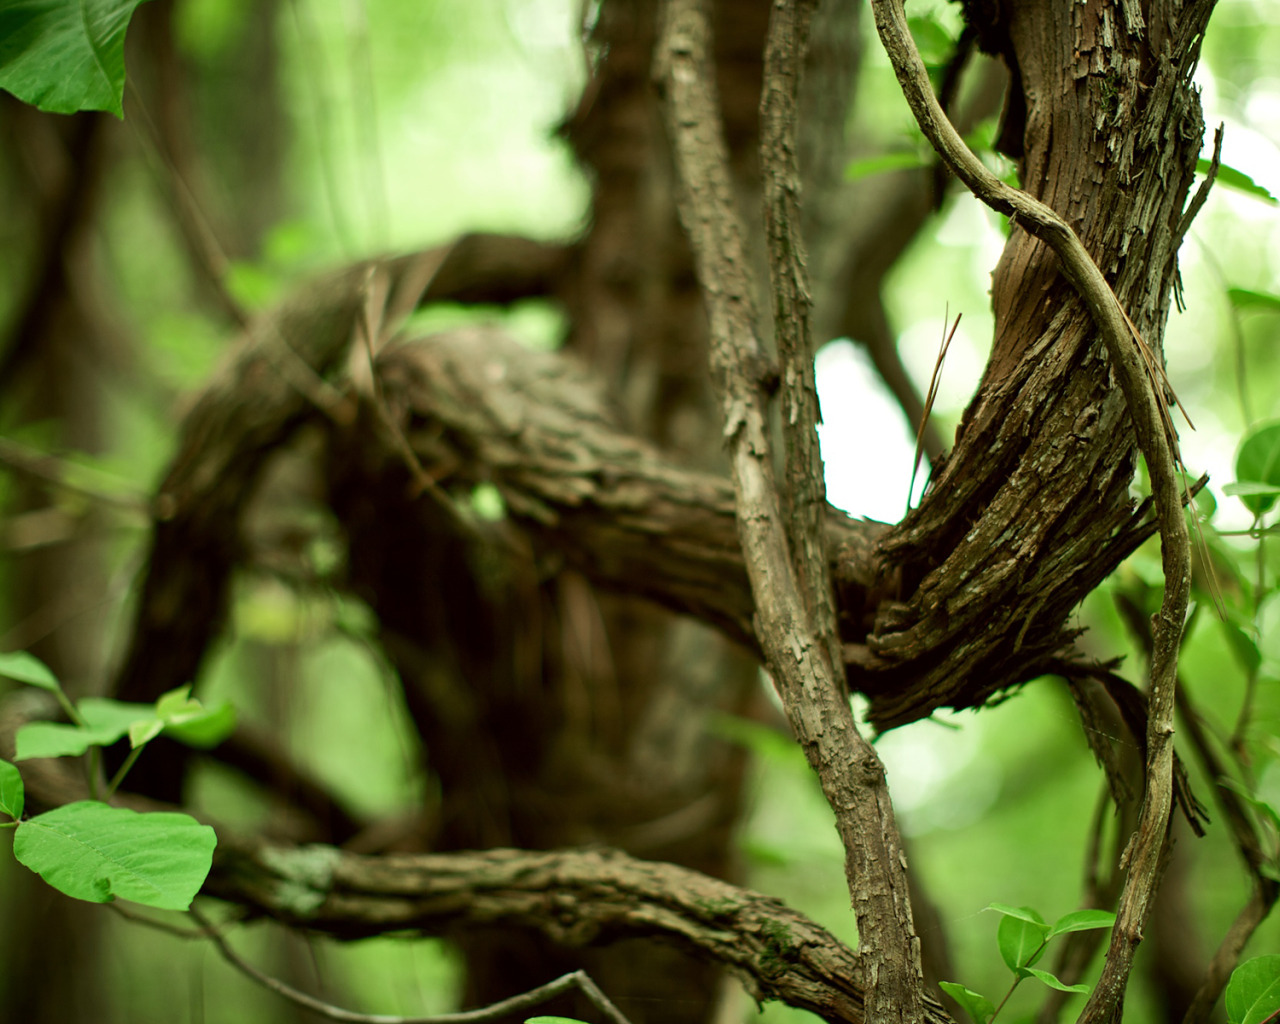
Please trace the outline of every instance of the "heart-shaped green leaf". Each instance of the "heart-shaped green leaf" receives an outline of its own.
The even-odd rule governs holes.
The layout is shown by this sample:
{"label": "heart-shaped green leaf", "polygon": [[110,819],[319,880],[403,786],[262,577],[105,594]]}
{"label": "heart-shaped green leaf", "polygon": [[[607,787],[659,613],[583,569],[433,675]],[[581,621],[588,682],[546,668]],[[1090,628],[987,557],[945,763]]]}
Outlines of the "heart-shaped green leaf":
{"label": "heart-shaped green leaf", "polygon": [[31,818],[17,826],[13,847],[15,858],[55,888],[72,897],[93,902],[108,902],[118,897],[161,909],[186,910],[209,872],[216,839],[215,832],[184,813],[140,813],[94,801],[80,801]]}
{"label": "heart-shaped green leaf", "polygon": [[1280,1010],[1280,955],[1273,954],[1255,957],[1240,965],[1233,971],[1225,992],[1225,1005],[1229,1021],[1233,1024],[1262,1024]]}
{"label": "heart-shaped green leaf", "polygon": [[132,14],[142,0],[6,0],[0,6],[0,87],[26,102],[52,113],[70,113],[80,110],[107,110],[121,118],[124,80],[124,38]]}

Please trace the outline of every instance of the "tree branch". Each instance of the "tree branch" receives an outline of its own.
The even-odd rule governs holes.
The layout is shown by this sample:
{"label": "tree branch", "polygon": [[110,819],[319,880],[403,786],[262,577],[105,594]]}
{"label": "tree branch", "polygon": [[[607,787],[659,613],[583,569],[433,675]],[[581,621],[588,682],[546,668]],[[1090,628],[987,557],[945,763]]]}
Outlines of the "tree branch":
{"label": "tree branch", "polygon": [[[642,861],[608,849],[539,852],[496,850],[470,853],[363,856],[321,846],[297,848],[251,843],[222,837],[205,893],[258,911],[289,926],[349,939],[398,931],[444,936],[479,927],[526,928],[571,948],[628,937],[650,937],[673,943],[732,970],[757,1000],[776,999],[811,1012],[830,1022],[862,1023],[865,975],[860,957],[820,927],[778,901],[675,865]],[[938,1023],[948,1018],[930,1001],[923,1019]]]}
{"label": "tree branch", "polygon": [[[741,225],[734,207],[726,152],[708,58],[709,21],[700,0],[668,0],[654,69],[664,89],[666,118],[681,187],[677,205],[695,255],[695,263],[708,308],[713,376],[719,392],[735,490],[738,528],[755,604],[755,619],[764,657],[794,730],[834,812],[846,855],[846,872],[871,983],[867,1008],[870,1021],[921,1020],[923,991],[919,944],[913,930],[902,851],[880,761],[872,748],[858,734],[834,656],[807,598],[819,585],[803,569],[816,563],[813,551],[790,548],[772,465],[766,417],[767,357],[759,341]],[[796,17],[785,4],[773,14],[786,20],[770,28],[783,40]],[[788,411],[789,429],[812,429],[812,418],[802,422],[799,403]],[[793,303],[806,290],[792,264],[787,290]],[[813,473],[807,455],[801,455],[789,481]],[[811,532],[790,539],[802,549],[817,542]],[[797,383],[807,376],[792,363],[785,372]],[[784,246],[792,244],[784,219],[778,219]],[[792,314],[785,297],[780,307]]]}
{"label": "tree branch", "polygon": [[1080,1020],[1085,1023],[1118,1020],[1131,964],[1158,880],[1172,801],[1173,719],[1177,658],[1190,590],[1190,547],[1176,468],[1176,442],[1155,374],[1155,368],[1144,365],[1141,349],[1146,346],[1075,232],[1052,209],[998,180],[967,147],[938,105],[908,29],[900,0],[873,0],[877,26],[905,95],[926,137],[970,190],[989,206],[1014,218],[1058,255],[1062,270],[1084,300],[1100,332],[1127,403],[1137,439],[1148,465],[1162,540],[1162,560],[1166,584],[1161,609],[1155,622],[1147,736],[1146,790],[1138,828],[1125,856],[1129,866],[1103,974]]}

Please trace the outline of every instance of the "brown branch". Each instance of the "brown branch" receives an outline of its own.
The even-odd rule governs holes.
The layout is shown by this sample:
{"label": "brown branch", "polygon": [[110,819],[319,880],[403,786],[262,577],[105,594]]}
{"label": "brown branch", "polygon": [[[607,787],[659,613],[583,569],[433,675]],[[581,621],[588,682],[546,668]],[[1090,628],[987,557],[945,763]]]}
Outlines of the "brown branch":
{"label": "brown branch", "polygon": [[1167,837],[1173,785],[1173,716],[1177,659],[1188,600],[1191,576],[1189,535],[1181,507],[1181,491],[1176,466],[1176,441],[1163,403],[1162,381],[1151,379],[1141,349],[1145,346],[1107,282],[1073,230],[1052,209],[1000,181],[972,154],[941,111],[929,85],[927,73],[911,38],[900,0],[873,0],[877,25],[908,102],[928,139],[972,192],[994,209],[1011,216],[1058,255],[1062,269],[1088,307],[1101,334],[1127,404],[1136,435],[1149,469],[1162,539],[1162,558],[1166,587],[1156,622],[1148,718],[1146,791],[1139,826],[1126,853],[1129,868],[1103,973],[1080,1020],[1087,1023],[1118,1020],[1131,965],[1158,881],[1162,853]]}
{"label": "brown branch", "polygon": [[[362,856],[320,846],[294,848],[221,839],[205,893],[253,909],[286,925],[347,939],[398,931],[452,936],[473,927],[532,930],[561,945],[574,948],[629,937],[648,937],[670,942],[732,970],[757,1000],[776,999],[834,1022],[863,1022],[864,972],[858,955],[811,921],[776,900],[675,865],[642,861],[612,850],[536,852],[497,850],[471,853]],[[934,1003],[921,1019],[933,1022],[947,1020]]]}
{"label": "brown branch", "polygon": [[[765,378],[768,361],[759,340],[741,228],[734,206],[727,155],[708,57],[709,19],[699,0],[670,0],[664,7],[656,70],[665,94],[664,109],[680,182],[678,209],[694,252],[696,268],[708,307],[713,377],[719,391],[736,498],[738,528],[756,608],[757,635],[792,726],[835,814],[846,854],[846,872],[870,979],[869,1020],[920,1020],[923,990],[918,941],[913,930],[901,848],[881,764],[873,749],[859,736],[834,658],[806,597],[815,585],[802,568],[815,562],[813,551],[790,551],[779,495],[772,468],[766,414]],[[799,49],[799,37],[785,37],[796,16],[784,5],[775,8],[771,36],[776,32],[786,48]],[[813,532],[791,539],[802,546],[816,543]]]}
{"label": "brown branch", "polygon": [[[753,650],[758,648],[748,579],[735,524],[732,488],[723,478],[680,468],[650,444],[619,428],[610,402],[595,378],[566,356],[531,351],[497,329],[473,327],[389,348],[378,359],[377,368],[386,405],[421,461],[445,489],[460,493],[484,481],[499,488],[510,516],[543,552],[556,552],[597,585],[639,595],[710,623]],[[841,590],[855,601],[865,586],[870,546],[884,528],[826,508],[826,544]],[[361,422],[354,428],[361,452],[342,451],[345,467],[372,476],[401,471],[392,436],[369,437]]]}
{"label": "brown branch", "polygon": [[1268,917],[1280,896],[1280,885],[1262,870],[1268,859],[1257,830],[1239,795],[1226,785],[1229,773],[1212,747],[1197,710],[1181,687],[1178,694],[1178,706],[1184,727],[1207,775],[1213,782],[1213,796],[1230,830],[1234,843],[1253,879],[1252,894],[1222,939],[1210,962],[1204,978],[1183,1019],[1183,1024],[1201,1024],[1208,1021],[1248,941],[1261,923]]}

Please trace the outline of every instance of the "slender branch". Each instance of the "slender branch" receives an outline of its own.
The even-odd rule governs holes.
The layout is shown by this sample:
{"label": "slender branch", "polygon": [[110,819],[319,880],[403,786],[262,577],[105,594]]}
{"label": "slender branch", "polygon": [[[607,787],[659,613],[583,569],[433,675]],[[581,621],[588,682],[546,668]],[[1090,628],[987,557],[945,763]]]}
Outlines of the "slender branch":
{"label": "slender branch", "polygon": [[539,1005],[576,988],[580,990],[612,1024],[631,1024],[583,970],[575,971],[522,994],[473,1010],[424,1016],[411,1016],[371,1014],[348,1010],[309,995],[261,971],[234,950],[217,927],[193,906],[188,912],[202,927],[197,934],[209,939],[227,962],[255,982],[291,1002],[328,1019],[356,1024],[487,1024],[512,1014],[527,1013]]}
{"label": "slender branch", "polygon": [[1130,412],[1137,440],[1148,466],[1162,541],[1162,562],[1166,584],[1161,608],[1155,620],[1148,725],[1146,788],[1139,826],[1125,854],[1128,870],[1103,974],[1080,1020],[1086,1024],[1117,1019],[1132,962],[1157,884],[1172,803],[1173,719],[1177,659],[1189,595],[1191,573],[1189,536],[1181,507],[1181,490],[1176,469],[1176,442],[1155,374],[1156,366],[1144,362],[1144,343],[1075,232],[1052,209],[998,180],[967,147],[937,104],[924,66],[908,30],[901,0],[872,0],[878,29],[905,95],[926,137],[969,189],[987,205],[1014,218],[1058,255],[1062,270],[1086,304],[1101,335]]}
{"label": "slender branch", "polygon": [[[664,109],[680,181],[678,209],[691,243],[710,321],[712,371],[720,396],[735,492],[738,529],[755,603],[757,629],[765,659],[797,736],[833,810],[846,854],[846,870],[869,982],[868,1021],[918,1021],[924,1016],[919,940],[914,934],[901,845],[879,757],[857,732],[838,667],[804,596],[813,592],[789,547],[771,457],[765,397],[768,361],[759,339],[741,227],[734,206],[727,156],[708,54],[709,25],[705,6],[698,0],[670,0],[664,5],[656,71],[665,91]],[[780,2],[773,13],[798,27],[794,10]],[[785,23],[770,30],[786,41],[789,30]],[[799,563],[812,564],[812,552],[805,552]],[[798,45],[798,31],[785,45]]]}
{"label": "slender branch", "polygon": [[811,324],[812,299],[802,234],[796,133],[800,75],[816,0],[794,0],[774,5],[765,47],[761,115],[761,161],[764,191],[764,213],[773,296],[774,334],[781,361],[782,426],[785,448],[786,533],[812,627],[827,648],[832,666],[843,664],[836,637],[835,612],[822,525],[826,512],[824,472],[817,431],[820,416],[816,389]]}
{"label": "slender branch", "polygon": [[1258,927],[1269,915],[1280,895],[1280,885],[1261,871],[1268,859],[1258,832],[1239,795],[1225,784],[1229,774],[1211,744],[1198,712],[1181,688],[1178,695],[1178,706],[1185,729],[1208,777],[1214,781],[1213,794],[1238,850],[1253,878],[1252,892],[1215,951],[1204,977],[1183,1020],[1183,1024],[1201,1024],[1208,1021],[1246,944]]}

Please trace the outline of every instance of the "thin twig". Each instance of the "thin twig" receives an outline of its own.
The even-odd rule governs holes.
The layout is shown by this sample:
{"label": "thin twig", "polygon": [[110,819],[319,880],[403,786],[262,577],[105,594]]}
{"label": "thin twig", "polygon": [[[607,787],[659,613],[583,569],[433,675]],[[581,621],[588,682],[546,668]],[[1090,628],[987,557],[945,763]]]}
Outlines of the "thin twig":
{"label": "thin twig", "polygon": [[[85,467],[37,450],[8,438],[0,438],[0,462],[26,475],[43,481],[59,489],[88,498],[94,502],[124,510],[150,518],[151,514],[148,498],[141,494],[114,493],[107,487],[115,487],[118,482],[97,470],[88,471]],[[89,472],[103,480],[103,487],[96,487],[71,479],[77,475],[83,477]]]}
{"label": "thin twig", "polygon": [[944,317],[943,334],[918,426],[910,480],[906,501],[907,511],[910,511],[912,496],[924,447],[926,431],[930,417],[940,386],[940,380],[942,367],[952,341],[958,328],[962,316],[959,312],[948,333],[946,323],[949,313]]}
{"label": "thin twig", "polygon": [[631,1024],[628,1020],[582,970],[572,972],[527,992],[474,1010],[417,1017],[394,1015],[369,1014],[348,1010],[310,996],[263,972],[236,953],[216,926],[201,912],[193,906],[188,912],[201,926],[203,936],[209,939],[227,962],[254,981],[291,1002],[328,1019],[356,1024],[485,1024],[513,1014],[528,1012],[544,1002],[577,988],[613,1024]]}
{"label": "thin twig", "polygon": [[925,136],[969,189],[986,204],[1016,220],[1058,255],[1063,273],[1078,292],[1095,321],[1129,409],[1137,440],[1148,466],[1162,541],[1162,564],[1166,583],[1161,608],[1155,620],[1148,722],[1146,790],[1138,827],[1124,857],[1128,871],[1102,976],[1080,1020],[1086,1024],[1115,1019],[1158,880],[1161,857],[1167,839],[1173,788],[1173,719],[1177,660],[1189,596],[1191,575],[1190,545],[1176,468],[1176,438],[1172,433],[1161,378],[1152,379],[1135,329],[1078,236],[1052,209],[996,178],[968,148],[937,103],[926,71],[907,26],[901,0],[872,0],[877,26],[906,98]]}

